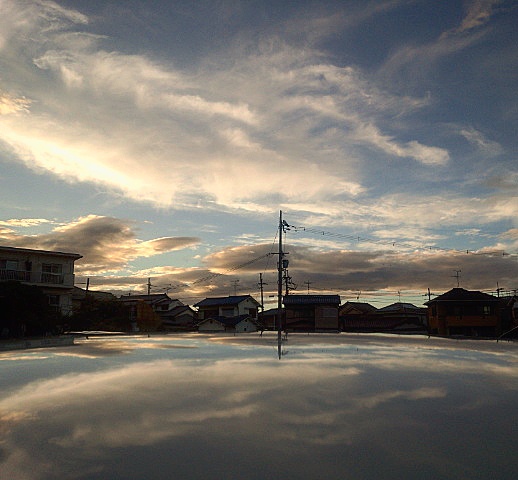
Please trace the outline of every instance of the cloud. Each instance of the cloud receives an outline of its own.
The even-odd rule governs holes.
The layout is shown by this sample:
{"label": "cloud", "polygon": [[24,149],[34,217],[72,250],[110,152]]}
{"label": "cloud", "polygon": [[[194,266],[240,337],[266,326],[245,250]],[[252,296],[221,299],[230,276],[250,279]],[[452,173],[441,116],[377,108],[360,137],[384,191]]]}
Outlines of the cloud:
{"label": "cloud", "polygon": [[26,98],[15,98],[4,92],[3,94],[0,90],[0,115],[4,115],[11,114],[19,112],[27,112],[29,107],[30,103]]}
{"label": "cloud", "polygon": [[453,31],[456,33],[462,33],[484,25],[490,18],[493,12],[494,7],[502,3],[502,0],[471,0],[466,3],[466,14],[458,28]]}
{"label": "cloud", "polygon": [[480,151],[490,157],[499,155],[499,154],[503,153],[503,149],[501,145],[485,137],[485,135],[481,132],[472,127],[468,127],[460,130],[460,135],[462,135],[466,140]]}
{"label": "cloud", "polygon": [[[449,161],[447,149],[425,144],[418,139],[402,141],[383,131],[380,119],[382,115],[398,115],[427,106],[425,101],[405,96],[399,97],[378,89],[354,67],[333,65],[331,59],[314,47],[303,50],[276,37],[262,37],[250,55],[250,45],[231,40],[223,62],[227,68],[217,68],[211,59],[201,60],[195,69],[178,69],[172,63],[109,49],[111,39],[80,30],[88,20],[84,15],[48,2],[38,2],[31,7],[30,14],[5,0],[11,18],[25,15],[23,25],[12,25],[12,44],[3,47],[17,53],[17,70],[27,73],[22,80],[6,77],[3,82],[19,89],[32,102],[22,118],[4,115],[0,120],[0,138],[28,168],[50,172],[68,182],[94,182],[136,200],[174,208],[202,204],[208,208],[221,207],[262,211],[275,209],[279,199],[308,200],[317,203],[336,198],[357,196],[366,191],[356,162],[362,148],[375,149],[393,158],[407,158],[428,166],[441,166]],[[16,36],[23,27],[24,36]]]}
{"label": "cloud", "polygon": [[198,238],[190,237],[166,237],[143,241],[137,239],[132,222],[106,216],[88,215],[65,225],[56,227],[49,233],[25,236],[7,232],[2,240],[15,247],[31,248],[55,251],[67,251],[81,254],[83,258],[76,263],[76,271],[83,274],[104,272],[123,269],[131,261],[140,257],[146,257],[191,247],[201,242]]}
{"label": "cloud", "polygon": [[17,227],[31,227],[51,223],[51,221],[47,219],[35,218],[23,218],[19,219],[9,219],[4,221],[0,220],[0,225],[3,225]]}

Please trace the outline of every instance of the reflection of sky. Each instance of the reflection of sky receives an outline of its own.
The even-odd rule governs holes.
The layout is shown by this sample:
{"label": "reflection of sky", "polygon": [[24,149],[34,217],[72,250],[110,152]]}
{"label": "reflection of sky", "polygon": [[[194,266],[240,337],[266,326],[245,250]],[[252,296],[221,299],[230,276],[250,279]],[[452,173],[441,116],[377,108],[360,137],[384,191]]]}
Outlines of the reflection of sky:
{"label": "reflection of sky", "polygon": [[[133,337],[86,340],[71,348],[0,353],[0,471],[9,479],[64,479],[277,478],[396,479],[407,478],[452,479],[515,478],[516,468],[515,448],[518,438],[515,423],[515,409],[518,399],[517,348],[511,344],[481,344],[484,348],[458,348],[455,343],[394,341],[381,338],[375,341],[343,336],[316,338],[293,335],[284,347],[286,355],[277,361],[273,337],[244,336],[215,341],[202,336]],[[328,340],[339,337],[340,343]]]}

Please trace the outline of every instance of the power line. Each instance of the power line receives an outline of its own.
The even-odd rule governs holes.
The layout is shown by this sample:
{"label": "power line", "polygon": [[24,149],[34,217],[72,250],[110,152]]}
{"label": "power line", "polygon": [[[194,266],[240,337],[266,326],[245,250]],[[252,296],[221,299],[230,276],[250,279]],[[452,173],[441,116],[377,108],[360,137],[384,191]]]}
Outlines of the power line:
{"label": "power line", "polygon": [[290,225],[292,231],[296,233],[301,232],[306,232],[321,236],[326,236],[343,239],[359,243],[371,243],[384,246],[401,247],[414,249],[418,248],[422,250],[452,252],[464,254],[491,256],[507,256],[514,255],[503,250],[484,252],[467,250],[462,250],[432,245],[426,245],[416,246],[418,245],[403,242],[380,240],[362,236],[349,234],[344,234],[308,227]]}

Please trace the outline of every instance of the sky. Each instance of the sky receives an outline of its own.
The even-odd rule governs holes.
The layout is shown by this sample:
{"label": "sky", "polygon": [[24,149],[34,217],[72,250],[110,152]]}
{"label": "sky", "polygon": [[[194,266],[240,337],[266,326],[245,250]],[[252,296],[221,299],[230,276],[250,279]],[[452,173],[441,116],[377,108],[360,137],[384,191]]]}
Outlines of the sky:
{"label": "sky", "polygon": [[490,292],[518,289],[518,31],[518,2],[487,0],[436,2],[428,0],[332,1],[161,1],[157,0],[97,1],[0,0],[0,245],[72,252],[84,256],[76,264],[76,285],[123,294],[162,291],[191,305],[206,297],[249,293],[259,300],[259,277],[263,275],[265,303],[276,304],[276,255],[280,214],[290,226],[283,237],[294,293],[339,294],[343,301],[366,301],[378,307],[400,300],[417,305],[456,286]]}

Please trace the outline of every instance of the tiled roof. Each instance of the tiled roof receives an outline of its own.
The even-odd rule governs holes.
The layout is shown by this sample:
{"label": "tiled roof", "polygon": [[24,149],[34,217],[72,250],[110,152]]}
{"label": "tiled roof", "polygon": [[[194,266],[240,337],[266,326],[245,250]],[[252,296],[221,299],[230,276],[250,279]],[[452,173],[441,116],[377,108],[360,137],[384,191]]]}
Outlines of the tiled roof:
{"label": "tiled roof", "polygon": [[352,302],[348,301],[342,305],[341,308],[343,311],[344,309],[351,310],[357,310],[361,312],[367,313],[372,312],[377,310],[377,308],[368,303],[364,302]]}
{"label": "tiled roof", "polygon": [[160,294],[152,294],[148,295],[144,294],[138,295],[132,295],[122,296],[118,299],[124,302],[129,302],[142,300],[143,301],[150,304],[158,303],[162,301],[166,301],[171,302],[170,296],[169,298],[167,294],[164,293]]}
{"label": "tiled roof", "polygon": [[284,305],[303,305],[328,304],[339,305],[340,303],[340,295],[287,295],[283,297],[283,301]]}
{"label": "tiled roof", "polygon": [[378,313],[382,313],[399,312],[403,311],[410,312],[426,312],[426,310],[409,303],[397,302],[395,303],[378,309]]}
{"label": "tiled roof", "polygon": [[486,294],[479,291],[469,291],[462,288],[454,288],[449,291],[425,303],[427,305],[438,302],[455,302],[486,301],[493,301],[497,302],[499,299],[491,295]]}
{"label": "tiled roof", "polygon": [[242,295],[240,296],[234,296],[211,298],[207,298],[199,302],[194,305],[196,307],[214,306],[227,305],[236,305],[249,298],[255,301],[250,295]]}

